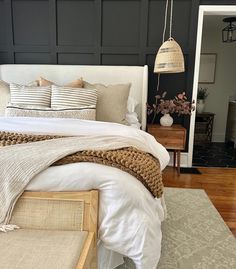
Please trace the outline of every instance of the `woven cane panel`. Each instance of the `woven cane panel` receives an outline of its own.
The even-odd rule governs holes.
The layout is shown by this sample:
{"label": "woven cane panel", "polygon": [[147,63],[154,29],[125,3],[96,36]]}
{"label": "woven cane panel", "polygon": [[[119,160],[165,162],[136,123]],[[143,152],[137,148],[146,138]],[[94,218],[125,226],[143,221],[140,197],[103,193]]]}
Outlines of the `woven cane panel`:
{"label": "woven cane panel", "polygon": [[32,199],[28,198],[26,199],[22,198],[18,200],[18,201],[14,209],[10,223],[18,225],[20,228],[29,229],[34,229],[57,230],[77,230],[81,231],[83,228],[84,201],[73,201],[41,199]]}

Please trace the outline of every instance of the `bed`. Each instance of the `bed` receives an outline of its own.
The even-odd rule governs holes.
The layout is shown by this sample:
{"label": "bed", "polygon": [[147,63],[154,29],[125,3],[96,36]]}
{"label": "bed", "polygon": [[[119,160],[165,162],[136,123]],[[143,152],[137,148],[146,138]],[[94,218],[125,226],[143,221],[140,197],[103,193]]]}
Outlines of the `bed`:
{"label": "bed", "polygon": [[[99,223],[98,262],[100,269],[112,269],[123,263],[123,256],[129,257],[135,264],[137,269],[155,269],[161,254],[161,223],[165,217],[165,208],[163,196],[155,199],[146,188],[133,176],[117,168],[96,163],[82,162],[56,166],[52,166],[37,174],[25,188],[30,191],[77,191],[95,189],[99,189],[100,193]],[[10,83],[26,84],[40,76],[44,76],[58,84],[62,85],[79,76],[92,83],[114,84],[118,83],[131,83],[130,96],[135,98],[139,104],[136,109],[142,128],[141,130],[116,123],[72,119],[58,118],[0,117],[0,131],[13,132],[38,135],[79,136],[83,137],[90,136],[118,136],[127,137],[132,145],[139,145],[140,148],[144,148],[155,157],[159,159],[161,170],[165,168],[169,161],[169,155],[163,146],[156,142],[154,138],[146,132],[141,131],[146,129],[147,74],[147,67],[97,66],[31,65],[0,65],[0,79]]]}

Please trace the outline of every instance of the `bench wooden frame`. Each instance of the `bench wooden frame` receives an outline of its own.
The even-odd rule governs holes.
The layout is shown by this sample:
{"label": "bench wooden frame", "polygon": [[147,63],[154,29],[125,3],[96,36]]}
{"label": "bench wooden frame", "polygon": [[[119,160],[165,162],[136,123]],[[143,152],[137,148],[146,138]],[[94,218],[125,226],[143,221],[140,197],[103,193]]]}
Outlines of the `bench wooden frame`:
{"label": "bench wooden frame", "polygon": [[83,225],[82,230],[84,231],[88,231],[88,235],[79,258],[77,265],[75,269],[97,269],[97,236],[98,214],[98,191],[92,190],[93,191],[77,192],[24,192],[21,197],[23,199],[28,199],[26,198],[35,199],[60,200],[75,201],[83,201],[84,203]]}

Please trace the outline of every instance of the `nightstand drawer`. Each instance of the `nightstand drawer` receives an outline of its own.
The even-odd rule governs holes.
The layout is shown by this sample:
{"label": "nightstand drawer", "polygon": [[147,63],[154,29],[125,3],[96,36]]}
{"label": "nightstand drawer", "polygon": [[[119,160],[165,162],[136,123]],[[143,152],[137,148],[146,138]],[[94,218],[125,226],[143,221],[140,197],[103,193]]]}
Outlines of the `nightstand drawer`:
{"label": "nightstand drawer", "polygon": [[148,133],[154,136],[156,140],[168,149],[178,149],[183,150],[185,147],[186,133],[186,129],[181,126],[177,125],[174,125],[170,127],[163,127],[159,125],[148,125]]}
{"label": "nightstand drawer", "polygon": [[169,137],[159,137],[153,136],[156,138],[157,142],[158,142],[164,146],[168,149],[179,149],[183,150],[185,147],[185,141],[184,137],[180,138],[182,137],[175,138]]}

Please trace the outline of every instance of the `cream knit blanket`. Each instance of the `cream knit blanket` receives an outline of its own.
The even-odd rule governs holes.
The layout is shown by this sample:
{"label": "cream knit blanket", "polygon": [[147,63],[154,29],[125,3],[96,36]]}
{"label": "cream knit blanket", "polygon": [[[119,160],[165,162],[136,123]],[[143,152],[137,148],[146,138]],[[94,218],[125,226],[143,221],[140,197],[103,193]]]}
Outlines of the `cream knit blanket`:
{"label": "cream knit blanket", "polygon": [[118,149],[126,147],[133,147],[152,154],[149,148],[142,143],[137,139],[133,139],[120,136],[89,136],[84,137],[69,137],[30,143],[4,147],[0,149],[0,231],[5,231],[17,228],[13,225],[8,225],[12,211],[17,200],[23,192],[32,178],[55,162],[70,154],[71,154],[84,150],[109,150]]}

